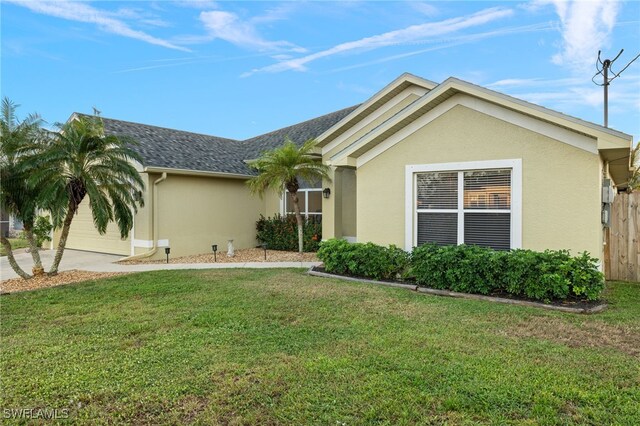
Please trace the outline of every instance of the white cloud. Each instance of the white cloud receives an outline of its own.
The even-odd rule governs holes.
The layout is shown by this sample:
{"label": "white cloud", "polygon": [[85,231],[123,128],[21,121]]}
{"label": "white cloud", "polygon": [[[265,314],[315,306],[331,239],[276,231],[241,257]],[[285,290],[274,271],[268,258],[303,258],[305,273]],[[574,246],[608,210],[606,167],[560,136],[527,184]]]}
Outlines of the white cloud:
{"label": "white cloud", "polygon": [[616,22],[620,4],[617,0],[593,0],[589,1],[569,0],[538,0],[533,3],[537,7],[549,4],[553,5],[560,20],[562,36],[561,51],[552,57],[552,61],[558,65],[564,65],[577,72],[585,72],[593,68],[598,50],[602,50],[609,47],[611,34]]}
{"label": "white cloud", "polygon": [[246,73],[242,76],[247,76],[259,72],[280,72],[290,70],[305,71],[308,64],[319,59],[339,54],[371,50],[394,45],[415,44],[427,41],[431,38],[453,33],[457,31],[476,26],[513,15],[513,10],[500,8],[489,8],[468,16],[458,17],[436,22],[414,25],[402,29],[339,44],[329,49],[318,52],[299,58],[279,62],[275,64]]}
{"label": "white cloud", "polygon": [[439,14],[439,9],[432,4],[424,2],[408,2],[409,6],[420,13],[426,16],[431,17],[435,16]]}
{"label": "white cloud", "polygon": [[175,0],[173,3],[181,7],[186,7],[198,9],[216,9],[218,6],[216,1],[210,0]]}
{"label": "white cloud", "polygon": [[[223,11],[205,11],[200,13],[200,19],[203,23],[208,31],[209,37],[201,38],[200,41],[215,39],[221,39],[236,45],[248,48],[260,50],[288,50],[296,52],[303,52],[306,50],[286,41],[269,41],[260,36],[255,27],[253,22],[245,21],[241,20],[235,13]],[[283,19],[278,11],[278,17],[272,16],[266,19],[270,21],[276,19]],[[254,18],[254,21],[260,18]]]}
{"label": "white cloud", "polygon": [[64,0],[52,1],[30,0],[6,0],[7,2],[16,4],[27,8],[34,12],[73,21],[96,24],[102,30],[106,32],[146,42],[147,43],[177,50],[189,51],[189,49],[176,45],[170,42],[153,36],[142,31],[132,29],[131,27],[121,20],[113,17],[113,13],[96,8],[84,3],[75,2]]}

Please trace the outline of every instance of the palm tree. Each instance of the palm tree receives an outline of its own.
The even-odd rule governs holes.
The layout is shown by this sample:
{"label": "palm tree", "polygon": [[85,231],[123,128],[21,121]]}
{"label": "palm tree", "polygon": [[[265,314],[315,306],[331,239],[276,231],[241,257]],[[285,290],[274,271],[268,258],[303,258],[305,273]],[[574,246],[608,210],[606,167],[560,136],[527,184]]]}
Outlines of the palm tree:
{"label": "palm tree", "polygon": [[63,255],[71,224],[81,202],[88,196],[94,224],[100,234],[104,234],[109,222],[116,221],[122,238],[126,238],[133,225],[133,216],[143,201],[141,196],[144,184],[132,161],[141,162],[141,157],[130,148],[135,142],[129,138],[104,134],[104,125],[99,117],[78,116],[64,124],[58,124],[59,132],[48,143],[40,144],[29,158],[27,163],[34,171],[29,180],[42,189],[43,200],[56,208],[51,208],[55,225],[63,225],[55,257],[49,273],[56,274]]}
{"label": "palm tree", "polygon": [[313,138],[306,141],[301,147],[297,147],[295,143],[287,138],[282,146],[263,153],[260,158],[249,162],[249,166],[258,171],[258,175],[247,181],[250,191],[261,196],[269,189],[281,193],[283,186],[290,193],[293,203],[298,230],[298,242],[299,252],[303,253],[303,219],[299,208],[297,192],[299,188],[299,179],[310,181],[316,181],[322,179],[330,180],[328,166],[323,164],[313,153],[317,143]]}
{"label": "palm tree", "polygon": [[[0,204],[3,211],[22,221],[24,228],[24,233],[28,242],[34,265],[32,271],[33,275],[40,275],[44,273],[39,252],[39,248],[33,233],[33,228],[37,211],[40,206],[39,189],[27,183],[29,171],[24,169],[22,163],[25,156],[25,150],[43,137],[42,125],[43,121],[37,114],[31,114],[21,121],[16,117],[17,105],[7,98],[3,98],[0,115]],[[0,241],[5,249],[10,265],[19,276],[26,279],[31,278],[17,263],[14,258],[10,242],[2,235]]]}

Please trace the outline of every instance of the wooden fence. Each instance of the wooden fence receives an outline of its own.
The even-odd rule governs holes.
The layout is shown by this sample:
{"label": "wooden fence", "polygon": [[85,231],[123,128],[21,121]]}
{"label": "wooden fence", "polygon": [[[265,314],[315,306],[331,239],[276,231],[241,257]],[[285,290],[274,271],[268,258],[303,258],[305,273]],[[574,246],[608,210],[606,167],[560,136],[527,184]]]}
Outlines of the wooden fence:
{"label": "wooden fence", "polygon": [[605,251],[605,261],[606,279],[611,280],[635,281],[640,283],[640,191],[629,194],[617,194],[611,207],[611,226],[607,231],[607,237],[608,245]]}

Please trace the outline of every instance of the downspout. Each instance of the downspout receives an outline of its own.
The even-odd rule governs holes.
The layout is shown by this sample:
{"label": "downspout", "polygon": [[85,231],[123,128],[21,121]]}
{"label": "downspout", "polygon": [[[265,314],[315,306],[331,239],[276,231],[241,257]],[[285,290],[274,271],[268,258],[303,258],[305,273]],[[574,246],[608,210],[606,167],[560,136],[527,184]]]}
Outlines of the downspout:
{"label": "downspout", "polygon": [[158,215],[157,211],[158,207],[158,191],[157,187],[159,184],[167,179],[167,173],[163,172],[161,177],[153,182],[153,187],[152,210],[151,214],[152,224],[152,247],[149,251],[136,255],[129,256],[121,259],[119,261],[134,260],[151,257],[157,252],[157,246],[158,224]]}

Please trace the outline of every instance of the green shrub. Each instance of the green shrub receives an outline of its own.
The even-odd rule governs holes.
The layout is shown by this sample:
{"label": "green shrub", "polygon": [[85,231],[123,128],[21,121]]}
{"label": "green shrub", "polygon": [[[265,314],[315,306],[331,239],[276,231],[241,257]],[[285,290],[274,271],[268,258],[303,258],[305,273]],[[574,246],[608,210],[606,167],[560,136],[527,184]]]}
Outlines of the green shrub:
{"label": "green shrub", "polygon": [[573,258],[567,250],[537,252],[529,250],[497,251],[490,249],[462,245],[445,247],[429,246],[422,246],[415,248],[412,254],[412,273],[418,284],[436,288],[473,293],[488,294],[494,291],[501,291],[538,300],[563,300],[571,296],[597,300],[604,288],[604,277],[597,267],[597,259],[591,258],[587,252]]}
{"label": "green shrub", "polygon": [[487,294],[497,289],[498,285],[498,280],[502,270],[502,259],[501,252],[494,252],[475,246],[450,246],[440,247],[433,245],[424,245],[413,250],[411,274],[415,277],[417,284],[428,285],[433,288],[444,289],[461,292]]}
{"label": "green shrub", "polygon": [[[36,218],[35,223],[32,230],[36,243],[37,247],[41,247],[46,242],[51,241],[51,237],[50,234],[53,228],[53,227],[48,216],[40,216]],[[22,239],[26,239],[25,231],[22,231],[19,237]]]}
{"label": "green shrub", "polygon": [[318,257],[324,264],[326,271],[334,273],[345,274],[376,279],[396,279],[403,275],[409,264],[409,254],[396,246],[383,247],[372,243],[350,243],[345,240],[333,239],[321,243],[318,253]]}
{"label": "green shrub", "polygon": [[36,239],[37,246],[40,247],[46,242],[51,241],[51,237],[50,234],[53,228],[53,226],[48,216],[40,216],[36,218],[33,230],[34,235]]}
{"label": "green shrub", "polygon": [[[298,236],[297,223],[294,215],[284,216],[278,214],[272,218],[261,216],[256,224],[257,238],[261,243],[266,243],[269,249],[275,250],[294,251],[298,251]],[[305,252],[312,252],[317,251],[322,237],[321,230],[321,222],[313,218],[309,218],[304,221],[303,230],[303,247]]]}
{"label": "green shrub", "polygon": [[344,240],[333,239],[321,243],[318,255],[328,272],[378,279],[395,279],[401,276],[411,276],[417,284],[433,288],[470,293],[487,294],[504,292],[542,301],[563,300],[571,297],[598,300],[604,288],[604,278],[597,266],[597,260],[585,252],[573,258],[567,250],[537,252],[530,250],[498,251],[486,248],[465,245],[440,247],[435,245],[423,245],[414,249],[410,255],[396,246],[383,247],[370,243],[349,243]]}

